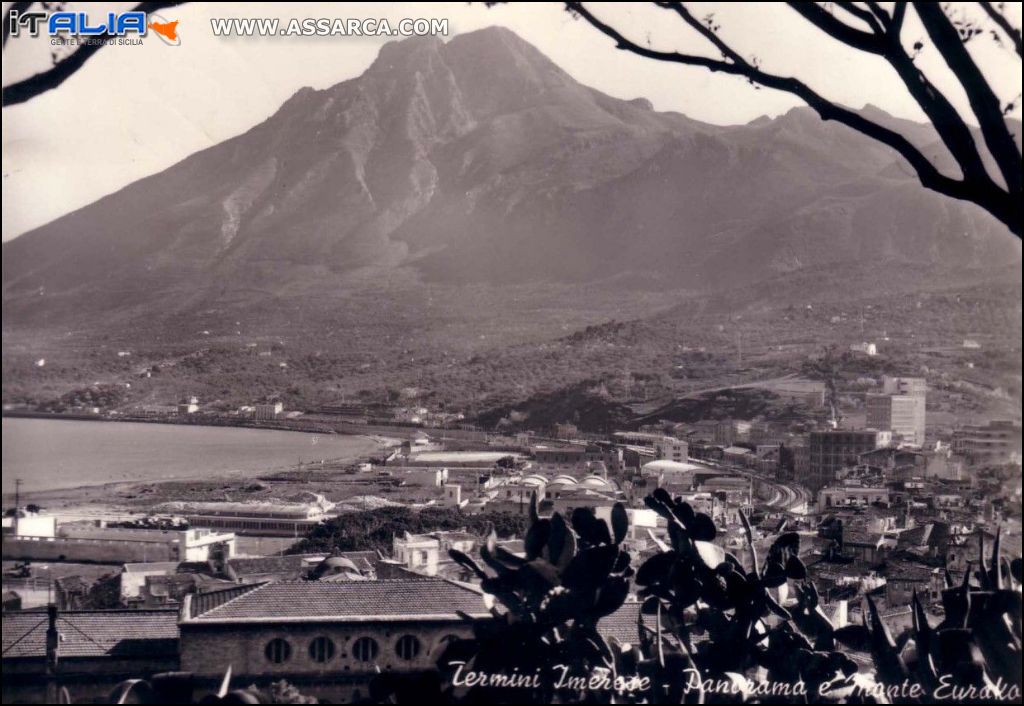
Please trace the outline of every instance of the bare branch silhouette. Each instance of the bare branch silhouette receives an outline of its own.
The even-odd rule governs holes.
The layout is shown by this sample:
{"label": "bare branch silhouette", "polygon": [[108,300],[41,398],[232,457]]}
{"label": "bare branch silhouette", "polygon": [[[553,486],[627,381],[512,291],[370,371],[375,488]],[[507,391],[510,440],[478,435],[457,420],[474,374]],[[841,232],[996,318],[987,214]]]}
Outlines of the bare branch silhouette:
{"label": "bare branch silhouette", "polygon": [[[566,2],[567,9],[616,42],[616,48],[650,59],[701,68],[745,78],[754,85],[787,92],[800,98],[824,120],[834,120],[892,148],[910,164],[922,185],[946,196],[975,203],[1001,221],[1019,239],[1022,234],[1022,153],[990,82],[967,51],[965,43],[980,30],[973,26],[955,24],[940,3],[910,3],[926,28],[930,38],[968,96],[974,116],[978,121],[983,142],[998,169],[998,176],[991,175],[973,129],[960,114],[949,98],[922,72],[904,46],[901,35],[908,3],[898,2],[890,10],[877,3],[836,2],[828,4],[792,2],[787,5],[821,31],[849,47],[885,59],[927,117],[958,166],[961,174],[945,174],[902,133],[824,97],[798,78],[768,72],[723,39],[713,18],[698,19],[683,2],[654,2],[657,7],[671,11],[721,55],[720,59],[687,52],[657,50],[631,39],[581,2]],[[1006,32],[1014,37],[1012,27]]]}

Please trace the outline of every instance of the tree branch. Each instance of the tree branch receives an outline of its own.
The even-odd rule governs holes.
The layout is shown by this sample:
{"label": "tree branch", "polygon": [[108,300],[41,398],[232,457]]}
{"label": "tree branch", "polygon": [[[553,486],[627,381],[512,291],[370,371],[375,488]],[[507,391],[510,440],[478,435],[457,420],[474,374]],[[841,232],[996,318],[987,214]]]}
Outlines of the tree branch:
{"label": "tree branch", "polygon": [[904,19],[906,14],[907,2],[903,1],[899,2],[896,2],[892,14],[892,21],[889,27],[889,33],[899,36],[902,29]]}
{"label": "tree branch", "polygon": [[929,36],[964,89],[972,109],[979,123],[985,142],[999,169],[1005,184],[1011,193],[1022,194],[1022,171],[1021,152],[1014,140],[1005,122],[1000,102],[966,48],[957,31],[939,5],[928,2],[915,2],[914,6]]}
{"label": "tree branch", "polygon": [[803,2],[788,2],[789,7],[827,34],[849,46],[870,53],[879,54],[885,50],[881,28],[879,33],[862,31],[849,26],[815,3]]}
{"label": "tree branch", "polygon": [[1022,54],[1022,34],[1020,29],[1013,26],[1006,17],[1006,16],[994,7],[991,2],[979,2],[979,4],[986,13],[1005,34],[1013,41],[1015,51],[1019,57],[1024,58],[1024,54]]}
{"label": "tree branch", "polygon": [[894,52],[899,38],[890,36],[886,57],[901,64],[896,69],[933,123],[938,119],[942,124],[935,127],[964,171],[963,180],[942,174],[923,153],[901,134],[825,98],[797,78],[768,73],[748,62],[709,27],[702,23],[680,2],[655,4],[672,10],[723,54],[724,60],[677,52],[656,50],[636,43],[597,17],[580,2],[567,2],[566,7],[616,43],[617,48],[646,58],[697,67],[742,77],[761,86],[787,92],[800,98],[824,120],[834,120],[890,147],[908,161],[924,186],[944,195],[978,204],[1002,221],[1017,237],[1021,235],[1020,206],[992,180],[985,170],[969,130],[953,107],[916,68],[900,46],[900,55]]}
{"label": "tree branch", "polygon": [[[104,46],[103,40],[110,39],[112,35],[104,33],[95,37],[96,43],[82,46],[65,58],[55,63],[51,68],[8,86],[3,87],[0,101],[4,107],[22,103],[57,87],[73,75],[98,51]],[[171,2],[156,1],[152,2],[143,2],[134,7],[132,11],[152,12],[184,4],[184,2]],[[7,28],[5,23],[5,39]]]}
{"label": "tree branch", "polygon": [[[863,21],[875,34],[882,34],[883,30],[879,23],[879,19],[873,11],[863,9],[853,2],[836,1],[834,4],[841,9]],[[872,3],[868,3],[869,7]]]}

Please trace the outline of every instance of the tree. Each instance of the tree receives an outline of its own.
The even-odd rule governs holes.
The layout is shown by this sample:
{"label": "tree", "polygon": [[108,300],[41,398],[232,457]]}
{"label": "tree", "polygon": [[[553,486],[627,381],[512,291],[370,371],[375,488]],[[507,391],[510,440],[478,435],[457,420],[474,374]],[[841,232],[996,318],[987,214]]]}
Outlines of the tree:
{"label": "tree", "polygon": [[[920,106],[961,171],[959,176],[944,173],[902,133],[822,96],[797,77],[775,74],[761,68],[759,59],[748,59],[722,37],[713,14],[698,18],[683,2],[653,2],[656,6],[674,14],[683,27],[699,35],[703,49],[720,54],[718,59],[696,53],[657,50],[632,40],[581,2],[566,2],[569,11],[615,41],[616,48],[653,60],[692,66],[741,77],[758,86],[787,92],[801,99],[824,120],[834,120],[894,149],[911,165],[922,185],[936,192],[980,206],[1000,221],[1019,239],[1022,235],[1022,156],[1007,117],[1018,100],[1004,106],[965,45],[983,32],[980,19],[960,18],[948,4],[929,2],[895,2],[888,8],[877,2],[788,2],[789,7],[823,33],[857,51],[883,59],[892,67],[915,102]],[[949,99],[915,63],[915,56],[924,46],[918,41],[908,51],[902,31],[910,4],[930,38],[967,97],[985,147],[979,146],[975,132]],[[1011,44],[1019,62],[1022,54],[1020,29],[1013,26],[1000,3],[978,2],[984,16],[996,27],[987,34],[997,42]],[[986,149],[997,170],[995,178],[986,164]]]}

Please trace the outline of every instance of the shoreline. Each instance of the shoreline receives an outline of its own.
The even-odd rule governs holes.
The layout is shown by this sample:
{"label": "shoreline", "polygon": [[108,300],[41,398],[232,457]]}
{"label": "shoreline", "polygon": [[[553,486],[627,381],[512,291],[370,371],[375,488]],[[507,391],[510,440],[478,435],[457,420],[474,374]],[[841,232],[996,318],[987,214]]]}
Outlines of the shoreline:
{"label": "shoreline", "polygon": [[[36,504],[48,513],[58,515],[69,521],[92,520],[130,520],[163,513],[155,512],[156,507],[169,501],[168,493],[178,485],[194,486],[193,490],[180,489],[174,492],[173,500],[186,501],[199,500],[212,487],[236,489],[254,485],[301,489],[308,482],[294,476],[301,472],[316,474],[340,472],[341,467],[358,463],[363,456],[329,459],[323,464],[306,464],[269,468],[257,475],[244,475],[240,473],[192,474],[157,480],[125,480],[41,490],[26,490],[21,492],[21,505]],[[12,499],[10,494],[4,493],[5,503]],[[148,501],[143,498],[148,495],[154,496]]]}
{"label": "shoreline", "polygon": [[96,414],[52,413],[27,410],[4,410],[0,418],[5,419],[40,419],[54,421],[80,421],[154,424],[221,428],[230,427],[317,434],[359,435],[337,430],[329,425],[318,422],[307,422],[303,424],[306,420],[290,419],[267,421],[204,415],[197,419],[190,417],[165,417],[120,415],[114,416]]}
{"label": "shoreline", "polygon": [[[20,505],[36,504],[51,512],[92,518],[122,519],[150,514],[159,497],[166,501],[169,493],[174,493],[174,499],[189,500],[192,495],[208,493],[211,487],[238,488],[255,484],[271,484],[280,488],[304,486],[304,477],[342,476],[347,469],[385,453],[403,443],[400,438],[380,434],[347,432],[307,427],[226,423],[215,424],[122,417],[114,419],[96,416],[37,413],[11,413],[4,411],[3,419],[39,419],[47,421],[101,421],[160,424],[213,429],[234,428],[281,432],[286,431],[346,437],[360,442],[352,452],[315,461],[270,464],[263,468],[207,471],[189,468],[176,475],[157,478],[128,478],[47,488],[23,488],[20,492]],[[15,492],[6,490],[2,494],[4,506],[13,502]]]}

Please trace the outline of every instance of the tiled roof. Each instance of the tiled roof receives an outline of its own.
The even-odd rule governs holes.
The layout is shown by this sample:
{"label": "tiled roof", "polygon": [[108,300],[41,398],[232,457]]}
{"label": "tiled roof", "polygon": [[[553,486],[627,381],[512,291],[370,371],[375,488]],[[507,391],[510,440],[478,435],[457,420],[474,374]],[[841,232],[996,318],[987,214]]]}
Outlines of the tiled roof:
{"label": "tiled roof", "polygon": [[835,563],[819,562],[811,564],[807,568],[813,577],[830,578],[835,579],[857,577],[865,576],[874,572],[871,563],[859,560],[848,563]]}
{"label": "tiled roof", "polygon": [[[598,633],[607,640],[613,637],[621,643],[637,644],[639,637],[638,624],[637,619],[640,614],[642,602],[626,602],[615,612],[600,619],[597,626]],[[656,617],[652,615],[643,615],[644,626],[652,632],[656,631]],[[695,644],[706,641],[708,637],[706,633],[693,631],[690,636],[691,642]],[[666,631],[665,635],[670,638],[670,633]]]}
{"label": "tiled roof", "polygon": [[194,596],[188,620],[200,623],[214,621],[250,621],[269,622],[317,619],[360,620],[366,621],[377,620],[455,617],[457,610],[472,615],[488,615],[481,593],[458,583],[436,578],[406,578],[389,580],[356,582],[326,582],[292,581],[270,582]]}
{"label": "tiled roof", "polygon": [[174,572],[178,569],[180,562],[171,561],[165,562],[133,562],[124,564],[123,569],[124,573],[149,572],[156,572],[160,571],[167,572]]}
{"label": "tiled roof", "polygon": [[[640,612],[641,602],[625,603],[615,612],[600,619],[597,626],[598,632],[606,639],[615,638],[622,643],[636,644],[639,638],[637,618]],[[651,616],[644,616],[645,623],[654,626]]]}
{"label": "tiled roof", "polygon": [[[60,657],[127,657],[176,656],[178,651],[178,612],[174,610],[103,610],[99,611],[64,611],[57,616],[57,628],[60,635],[59,652]],[[27,611],[5,614],[2,623],[3,659],[16,658],[45,658],[46,634],[49,620],[45,611]]]}
{"label": "tiled roof", "polygon": [[289,573],[298,573],[319,562],[326,555],[322,554],[306,555],[298,554],[294,555],[253,557],[239,557],[228,559],[228,566],[238,575]]}
{"label": "tiled roof", "polygon": [[198,616],[230,601],[263,585],[263,583],[253,583],[217,590],[195,595],[191,599],[191,616]]}
{"label": "tiled roof", "polygon": [[912,528],[901,533],[898,538],[897,543],[897,548],[907,548],[927,545],[931,536],[933,525],[929,523]]}
{"label": "tiled roof", "polygon": [[888,581],[901,581],[926,582],[930,580],[935,569],[931,567],[911,564],[903,564],[887,567],[884,574]]}

